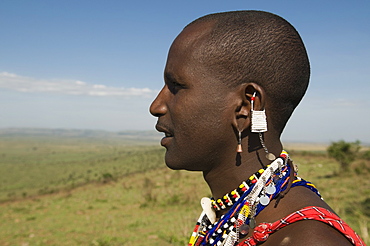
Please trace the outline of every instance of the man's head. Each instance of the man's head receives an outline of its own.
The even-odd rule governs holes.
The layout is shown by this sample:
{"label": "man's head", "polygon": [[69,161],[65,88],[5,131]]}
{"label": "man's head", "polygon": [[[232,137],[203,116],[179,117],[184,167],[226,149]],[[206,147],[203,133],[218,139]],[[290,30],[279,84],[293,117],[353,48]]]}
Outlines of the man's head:
{"label": "man's head", "polygon": [[270,131],[279,136],[291,114],[303,96],[308,84],[309,70],[307,55],[299,35],[291,25],[279,17],[268,13],[256,11],[242,11],[215,14],[200,18],[186,26],[173,43],[170,49],[164,74],[165,80],[165,85],[151,106],[150,110],[153,115],[158,117],[157,129],[166,133],[166,137],[162,140],[162,144],[167,148],[166,157],[166,164],[174,169],[207,170],[226,161],[230,161],[230,156],[224,153],[235,153],[236,139],[235,130],[247,130],[250,126],[250,98],[255,91],[259,94],[255,105],[258,110],[266,109]]}

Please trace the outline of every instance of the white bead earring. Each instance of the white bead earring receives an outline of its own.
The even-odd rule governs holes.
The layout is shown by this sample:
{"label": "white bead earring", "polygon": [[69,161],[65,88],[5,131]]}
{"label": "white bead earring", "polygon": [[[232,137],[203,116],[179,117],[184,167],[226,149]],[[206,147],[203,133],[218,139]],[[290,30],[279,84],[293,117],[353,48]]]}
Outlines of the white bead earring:
{"label": "white bead earring", "polygon": [[251,131],[256,133],[256,132],[260,133],[268,131],[267,130],[267,122],[266,117],[265,110],[259,111],[254,110],[254,104],[256,93],[255,91],[251,99],[251,114],[252,112],[251,118],[251,122],[252,126],[251,127]]}
{"label": "white bead earring", "polygon": [[251,98],[251,132],[256,133],[258,132],[261,145],[265,151],[266,153],[266,158],[271,161],[275,159],[275,155],[269,152],[263,140],[262,132],[267,132],[267,121],[266,117],[265,110],[259,111],[254,110],[254,104],[256,93],[255,91],[253,95]]}

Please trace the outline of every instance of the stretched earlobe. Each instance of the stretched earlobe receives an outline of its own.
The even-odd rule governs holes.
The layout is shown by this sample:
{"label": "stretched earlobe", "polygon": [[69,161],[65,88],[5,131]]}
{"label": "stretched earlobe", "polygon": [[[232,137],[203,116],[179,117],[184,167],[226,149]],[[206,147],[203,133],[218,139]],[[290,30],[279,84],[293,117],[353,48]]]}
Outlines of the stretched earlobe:
{"label": "stretched earlobe", "polygon": [[242,143],[242,134],[246,128],[247,129],[249,127],[250,123],[249,111],[244,108],[243,109],[239,109],[234,119],[233,126],[235,130],[235,133],[237,133],[237,142],[238,144],[236,150],[237,153],[241,153],[243,152]]}

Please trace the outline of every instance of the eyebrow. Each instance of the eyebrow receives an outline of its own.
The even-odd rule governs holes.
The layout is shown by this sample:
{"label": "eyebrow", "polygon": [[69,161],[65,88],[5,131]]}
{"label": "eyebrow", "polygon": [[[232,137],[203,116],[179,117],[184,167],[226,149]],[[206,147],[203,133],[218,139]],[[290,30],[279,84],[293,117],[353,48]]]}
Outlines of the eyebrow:
{"label": "eyebrow", "polygon": [[164,76],[166,80],[172,81],[176,81],[176,80],[175,76],[171,73],[167,72],[165,72]]}

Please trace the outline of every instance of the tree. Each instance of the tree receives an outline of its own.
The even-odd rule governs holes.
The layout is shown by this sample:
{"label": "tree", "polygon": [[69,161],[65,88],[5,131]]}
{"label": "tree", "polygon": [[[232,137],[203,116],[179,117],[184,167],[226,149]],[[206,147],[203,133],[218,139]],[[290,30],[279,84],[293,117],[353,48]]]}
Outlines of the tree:
{"label": "tree", "polygon": [[329,156],[333,158],[340,163],[341,171],[345,171],[343,172],[349,171],[350,165],[356,158],[359,151],[361,147],[360,146],[360,141],[350,142],[346,142],[343,140],[341,140],[337,142],[332,142],[330,146],[327,148],[327,152]]}

